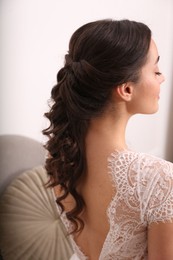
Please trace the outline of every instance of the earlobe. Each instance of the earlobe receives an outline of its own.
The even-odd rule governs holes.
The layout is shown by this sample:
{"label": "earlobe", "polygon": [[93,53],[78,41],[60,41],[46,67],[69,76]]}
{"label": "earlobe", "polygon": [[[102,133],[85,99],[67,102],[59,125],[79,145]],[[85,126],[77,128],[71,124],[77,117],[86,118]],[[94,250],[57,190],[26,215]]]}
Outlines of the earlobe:
{"label": "earlobe", "polygon": [[129,83],[125,83],[121,85],[116,88],[117,95],[122,99],[125,101],[131,101],[132,97],[133,90],[133,86]]}

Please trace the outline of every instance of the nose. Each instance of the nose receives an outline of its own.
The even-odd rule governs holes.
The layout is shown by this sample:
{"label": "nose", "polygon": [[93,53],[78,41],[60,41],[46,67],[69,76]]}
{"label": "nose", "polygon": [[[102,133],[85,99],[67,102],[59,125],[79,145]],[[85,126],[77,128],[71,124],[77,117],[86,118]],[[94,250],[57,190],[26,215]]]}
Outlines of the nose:
{"label": "nose", "polygon": [[165,77],[162,73],[160,79],[160,84],[161,84],[165,81]]}

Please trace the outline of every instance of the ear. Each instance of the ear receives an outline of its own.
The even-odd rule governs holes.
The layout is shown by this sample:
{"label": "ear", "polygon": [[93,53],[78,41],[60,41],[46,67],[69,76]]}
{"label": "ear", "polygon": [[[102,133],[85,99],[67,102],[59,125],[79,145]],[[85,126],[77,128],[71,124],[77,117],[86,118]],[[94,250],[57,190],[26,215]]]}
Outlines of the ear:
{"label": "ear", "polygon": [[117,87],[116,88],[115,90],[118,97],[123,100],[129,102],[127,101],[131,101],[134,87],[133,88],[133,84],[129,82],[125,83]]}

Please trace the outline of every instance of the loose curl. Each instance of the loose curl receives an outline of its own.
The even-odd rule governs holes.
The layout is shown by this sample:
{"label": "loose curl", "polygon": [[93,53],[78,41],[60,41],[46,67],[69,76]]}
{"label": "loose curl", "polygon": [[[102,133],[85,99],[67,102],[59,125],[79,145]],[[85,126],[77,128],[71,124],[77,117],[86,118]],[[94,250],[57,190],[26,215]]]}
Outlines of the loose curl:
{"label": "loose curl", "polygon": [[135,82],[139,81],[141,68],[146,63],[151,37],[151,32],[149,28],[142,23],[126,20],[117,21],[109,20],[98,20],[84,25],[74,32],[69,43],[69,52],[65,57],[65,62],[64,67],[60,69],[57,75],[57,84],[52,88],[51,95],[52,104],[49,112],[44,114],[50,122],[50,126],[42,132],[47,136],[48,140],[45,146],[49,153],[49,157],[46,159],[45,166],[50,177],[49,186],[53,187],[59,185],[64,193],[57,198],[57,203],[64,212],[63,200],[70,194],[74,197],[75,204],[74,208],[66,213],[67,218],[73,223],[73,227],[72,233],[80,231],[84,228],[84,223],[80,217],[80,215],[85,208],[85,202],[82,196],[77,190],[78,184],[80,183],[81,177],[85,175],[87,168],[85,145],[85,139],[91,118],[101,116],[110,101],[113,88],[129,81]]}

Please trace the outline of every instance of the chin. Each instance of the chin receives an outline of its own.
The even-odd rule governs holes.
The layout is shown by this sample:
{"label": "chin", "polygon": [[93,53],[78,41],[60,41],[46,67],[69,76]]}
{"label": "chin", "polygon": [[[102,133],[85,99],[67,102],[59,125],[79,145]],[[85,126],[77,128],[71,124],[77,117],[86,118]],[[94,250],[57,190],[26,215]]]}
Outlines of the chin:
{"label": "chin", "polygon": [[148,115],[157,113],[159,109],[159,106],[155,107],[156,108],[152,107],[150,110],[149,108],[145,109],[142,110],[135,114],[142,114],[147,115],[148,113]]}
{"label": "chin", "polygon": [[154,114],[158,112],[159,108],[159,106],[157,106],[157,107],[150,110],[149,110],[145,113],[143,114]]}

